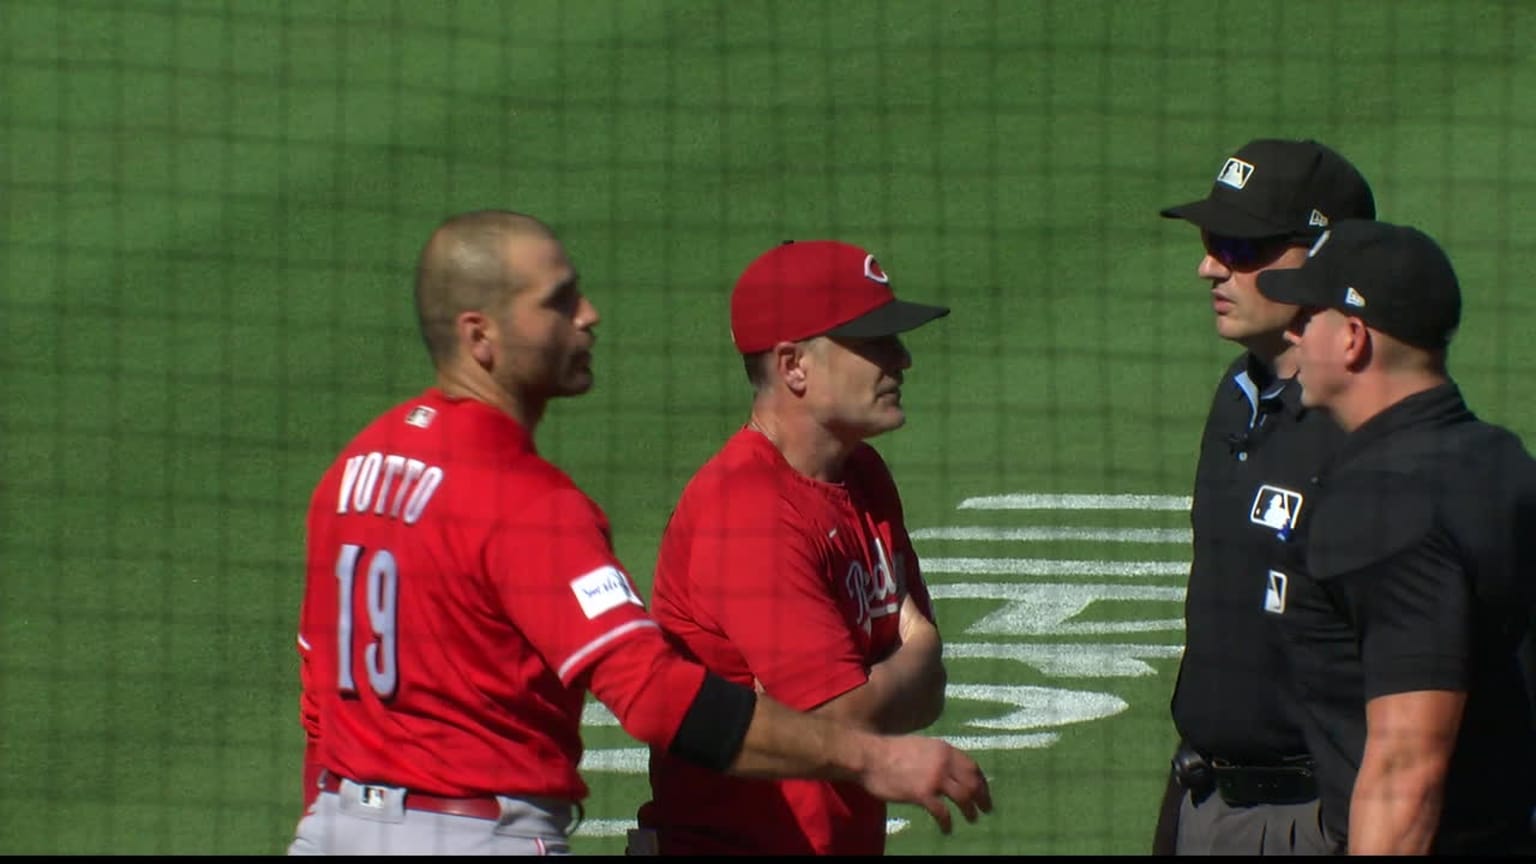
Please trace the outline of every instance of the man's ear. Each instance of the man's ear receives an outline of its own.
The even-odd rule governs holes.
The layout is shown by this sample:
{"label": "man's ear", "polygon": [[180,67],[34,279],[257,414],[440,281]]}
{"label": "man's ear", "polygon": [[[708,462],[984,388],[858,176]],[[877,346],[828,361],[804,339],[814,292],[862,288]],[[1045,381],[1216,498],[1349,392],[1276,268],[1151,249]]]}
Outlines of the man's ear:
{"label": "man's ear", "polygon": [[455,319],[455,327],[460,350],[472,358],[483,368],[490,368],[494,359],[494,324],[479,310],[461,312]]}
{"label": "man's ear", "polygon": [[781,341],[772,348],[772,364],[775,374],[795,396],[803,396],[807,385],[807,373],[806,362],[809,352],[799,343]]}
{"label": "man's ear", "polygon": [[1360,318],[1351,316],[1346,318],[1342,336],[1345,340],[1345,365],[1349,370],[1358,372],[1371,362],[1374,351],[1373,333]]}

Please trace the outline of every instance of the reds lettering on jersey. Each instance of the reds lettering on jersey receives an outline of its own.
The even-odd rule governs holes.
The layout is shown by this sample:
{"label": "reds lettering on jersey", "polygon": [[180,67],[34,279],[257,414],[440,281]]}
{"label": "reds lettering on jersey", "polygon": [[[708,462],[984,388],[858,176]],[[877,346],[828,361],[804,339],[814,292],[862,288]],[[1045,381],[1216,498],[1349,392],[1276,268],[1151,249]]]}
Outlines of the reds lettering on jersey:
{"label": "reds lettering on jersey", "polygon": [[[663,537],[654,584],[653,614],[671,639],[716,673],[742,684],[760,684],[770,696],[794,708],[806,711],[865,683],[869,668],[897,648],[900,603],[908,593],[931,618],[931,607],[902,518],[899,497],[886,467],[874,449],[863,445],[850,456],[842,485],[817,482],[796,472],[765,437],[743,429],[688,484]],[[885,842],[885,805],[855,785],[806,780],[768,782],[738,779],[698,769],[653,748],[651,758],[652,800],[641,809],[641,823],[664,831],[673,853],[710,853],[745,849],[774,854],[880,854]]]}
{"label": "reds lettering on jersey", "polygon": [[655,626],[611,549],[606,517],[564,474],[538,456],[524,430],[506,414],[476,401],[448,399],[434,388],[382,415],[346,446],[313,493],[308,520],[308,572],[299,633],[305,726],[321,766],[344,777],[446,796],[537,795],[575,801],[588,793],[577,772],[583,689],[572,684],[599,657],[629,636]]}

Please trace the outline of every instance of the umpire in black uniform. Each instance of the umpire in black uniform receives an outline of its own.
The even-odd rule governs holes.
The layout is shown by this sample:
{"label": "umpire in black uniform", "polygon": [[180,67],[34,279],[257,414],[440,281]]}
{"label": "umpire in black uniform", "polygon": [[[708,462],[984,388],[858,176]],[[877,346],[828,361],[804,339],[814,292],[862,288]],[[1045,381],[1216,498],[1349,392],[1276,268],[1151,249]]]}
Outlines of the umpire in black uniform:
{"label": "umpire in black uniform", "polygon": [[1277,530],[1284,553],[1271,576],[1264,607],[1283,633],[1305,707],[1310,751],[1315,755],[1327,833],[1361,853],[1534,853],[1529,823],[1536,800],[1536,745],[1519,654],[1536,602],[1536,465],[1516,435],[1474,417],[1446,370],[1447,349],[1460,320],[1460,291],[1451,263],[1436,242],[1415,229],[1368,221],[1340,221],[1318,239],[1304,268],[1260,276],[1260,290],[1269,298],[1304,309],[1288,335],[1296,347],[1304,406],[1325,409],[1348,434],[1337,453],[1308,488],[1306,506],[1294,531]]}
{"label": "umpire in black uniform", "polygon": [[1208,282],[1217,333],[1247,349],[1222,373],[1201,440],[1192,509],[1193,557],[1186,598],[1186,646],[1170,708],[1180,739],[1154,841],[1154,852],[1251,854],[1320,853],[1334,850],[1321,832],[1314,776],[1279,643],[1261,609],[1275,528],[1290,525],[1300,502],[1299,491],[1343,435],[1326,417],[1301,407],[1294,352],[1284,334],[1297,308],[1263,298],[1255,282],[1263,272],[1300,267],[1310,246],[1333,219],[1375,218],[1374,196],[1362,175],[1336,151],[1315,141],[1260,139],[1247,143],[1223,161],[1207,198],[1161,211],[1164,217],[1184,219],[1199,227],[1206,252],[1197,273]]}

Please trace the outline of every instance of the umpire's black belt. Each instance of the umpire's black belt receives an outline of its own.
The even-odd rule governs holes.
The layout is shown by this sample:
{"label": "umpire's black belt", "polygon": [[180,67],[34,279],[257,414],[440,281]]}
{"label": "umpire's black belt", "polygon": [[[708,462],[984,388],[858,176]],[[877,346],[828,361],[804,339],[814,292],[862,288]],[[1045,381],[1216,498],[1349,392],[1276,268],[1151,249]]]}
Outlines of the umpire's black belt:
{"label": "umpire's black belt", "polygon": [[1206,757],[1184,745],[1174,758],[1173,769],[1179,783],[1199,799],[1215,791],[1229,806],[1277,805],[1306,803],[1318,797],[1313,761],[1308,757],[1291,758],[1274,765],[1242,765],[1218,758]]}

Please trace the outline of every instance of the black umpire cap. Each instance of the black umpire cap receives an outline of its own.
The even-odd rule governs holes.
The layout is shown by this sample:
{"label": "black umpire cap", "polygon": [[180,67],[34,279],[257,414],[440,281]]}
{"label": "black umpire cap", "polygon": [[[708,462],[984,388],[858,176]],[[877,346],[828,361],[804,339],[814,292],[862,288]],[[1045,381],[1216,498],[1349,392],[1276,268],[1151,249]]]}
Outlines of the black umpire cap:
{"label": "black umpire cap", "polygon": [[1207,198],[1161,210],[1162,217],[1184,219],[1213,234],[1241,238],[1285,237],[1294,241],[1310,242],[1336,219],[1375,219],[1375,203],[1371,189],[1357,169],[1337,152],[1314,140],[1253,139],[1224,161]]}
{"label": "black umpire cap", "polygon": [[1447,347],[1460,323],[1461,301],[1459,283],[1447,255],[1433,239],[1415,228],[1368,220],[1341,220],[1317,238],[1302,268],[1259,273],[1258,290],[1266,297],[1277,302],[1312,308],[1330,308],[1360,319],[1369,327],[1418,347],[1433,350]]}

